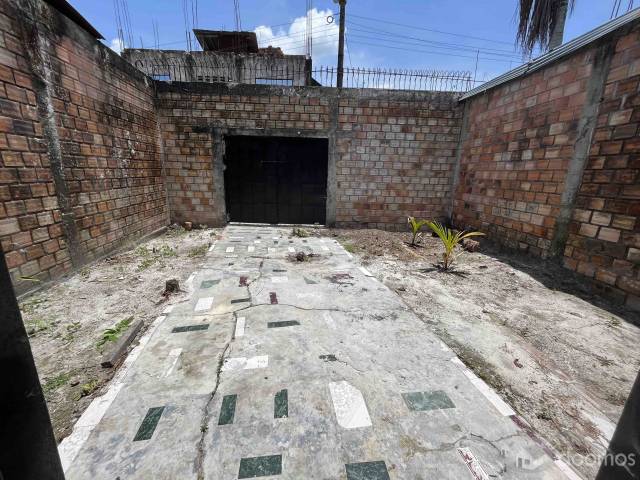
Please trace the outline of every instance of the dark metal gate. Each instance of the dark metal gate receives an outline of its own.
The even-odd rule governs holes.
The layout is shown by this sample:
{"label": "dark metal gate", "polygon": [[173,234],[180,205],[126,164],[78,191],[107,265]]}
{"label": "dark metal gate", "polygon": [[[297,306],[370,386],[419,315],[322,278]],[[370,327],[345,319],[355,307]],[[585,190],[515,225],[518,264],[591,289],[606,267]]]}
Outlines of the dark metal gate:
{"label": "dark metal gate", "polygon": [[326,203],[328,144],[327,139],[275,137],[227,136],[225,154],[225,190],[228,221],[259,223],[324,224],[326,220]]}

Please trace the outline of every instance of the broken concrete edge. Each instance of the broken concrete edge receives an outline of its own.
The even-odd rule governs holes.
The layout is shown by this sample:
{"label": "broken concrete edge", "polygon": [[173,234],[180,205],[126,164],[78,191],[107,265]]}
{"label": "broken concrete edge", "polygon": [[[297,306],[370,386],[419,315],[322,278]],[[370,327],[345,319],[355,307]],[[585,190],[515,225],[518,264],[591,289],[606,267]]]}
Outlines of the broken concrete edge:
{"label": "broken concrete edge", "polygon": [[99,256],[86,260],[86,262],[77,266],[63,275],[40,283],[32,288],[18,294],[17,298],[19,302],[53,286],[64,282],[78,273],[83,267],[88,266],[110,257],[121,254],[143,243],[153,239],[161,235],[167,231],[169,224],[152,232],[137,238],[129,238],[117,247]]}
{"label": "broken concrete edge", "polygon": [[103,356],[103,360],[101,362],[101,366],[105,368],[111,368],[117,365],[121,358],[142,328],[144,324],[143,320],[139,320],[130,327],[120,338],[110,351]]}
{"label": "broken concrete edge", "polygon": [[[568,463],[563,460],[559,452],[545,439],[522,417],[517,412],[499,393],[481,378],[476,375],[471,368],[466,365],[451,349],[448,345],[441,340],[443,347],[451,351],[453,357],[449,360],[459,367],[462,372],[470,381],[475,388],[504,416],[511,419],[517,427],[533,440],[552,460],[561,471],[566,475],[569,480],[584,480]],[[411,310],[410,306],[406,306]]]}
{"label": "broken concrete edge", "polygon": [[58,451],[64,472],[71,466],[77,455],[93,430],[98,424],[124,385],[124,381],[130,369],[137,359],[146,345],[162,323],[166,319],[166,315],[159,315],[149,326],[140,338],[137,344],[124,359],[113,378],[108,382],[106,392],[98,397],[95,397],[81,416],[74,425],[70,434],[62,440],[58,446]]}

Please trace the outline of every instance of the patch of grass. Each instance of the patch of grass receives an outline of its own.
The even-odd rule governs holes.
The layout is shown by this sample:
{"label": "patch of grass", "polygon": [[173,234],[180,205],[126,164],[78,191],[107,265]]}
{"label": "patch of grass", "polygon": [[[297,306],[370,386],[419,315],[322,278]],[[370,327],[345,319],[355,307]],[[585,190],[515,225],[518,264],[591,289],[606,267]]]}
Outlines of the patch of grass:
{"label": "patch of grass", "polygon": [[47,380],[42,387],[42,392],[46,395],[54,392],[62,386],[67,384],[71,378],[71,372],[62,372],[54,377]]}
{"label": "patch of grass", "polygon": [[91,395],[99,386],[99,382],[97,379],[93,379],[88,382],[82,385],[81,388],[80,397],[83,397]]}
{"label": "patch of grass", "polygon": [[613,317],[613,316],[608,320],[607,325],[608,326],[612,328],[617,327],[621,326],[621,322],[619,318],[617,317]]}
{"label": "patch of grass", "polygon": [[82,323],[78,322],[73,322],[71,323],[66,325],[66,332],[60,337],[62,341],[66,342],[70,342],[74,338],[75,334],[80,328]]}
{"label": "patch of grass", "polygon": [[305,238],[310,236],[309,232],[301,228],[293,228],[292,233],[292,234],[294,237]]}
{"label": "patch of grass", "polygon": [[42,387],[43,393],[47,394],[51,393],[67,383],[71,379],[71,374],[67,372],[63,372],[54,377],[47,380]]}
{"label": "patch of grass", "polygon": [[97,343],[97,347],[100,351],[106,343],[117,341],[125,330],[130,326],[134,318],[135,317],[131,316],[117,323],[115,326],[104,331],[100,339]]}
{"label": "patch of grass", "polygon": [[47,303],[47,299],[35,297],[20,303],[20,309],[23,314],[31,314],[35,312],[39,307]]}
{"label": "patch of grass", "polygon": [[177,227],[169,228],[166,233],[166,236],[171,237],[175,237],[184,235],[188,233],[188,231],[181,226],[175,226]]}
{"label": "patch of grass", "polygon": [[25,328],[29,336],[34,336],[38,333],[49,329],[51,325],[55,323],[55,319],[48,317],[37,317],[25,321]]}
{"label": "patch of grass", "polygon": [[167,245],[162,245],[159,247],[154,247],[150,250],[146,245],[141,245],[135,249],[135,254],[142,258],[141,263],[137,266],[138,270],[144,270],[158,263],[162,266],[165,266],[161,259],[177,256],[177,252],[171,247]]}
{"label": "patch of grass", "polygon": [[345,243],[344,245],[343,243],[343,248],[348,252],[353,254],[354,253],[355,253],[357,249],[355,245],[349,243]]}
{"label": "patch of grass", "polygon": [[191,257],[198,257],[203,256],[207,253],[209,246],[208,244],[203,244],[201,245],[193,248],[188,252],[188,256]]}

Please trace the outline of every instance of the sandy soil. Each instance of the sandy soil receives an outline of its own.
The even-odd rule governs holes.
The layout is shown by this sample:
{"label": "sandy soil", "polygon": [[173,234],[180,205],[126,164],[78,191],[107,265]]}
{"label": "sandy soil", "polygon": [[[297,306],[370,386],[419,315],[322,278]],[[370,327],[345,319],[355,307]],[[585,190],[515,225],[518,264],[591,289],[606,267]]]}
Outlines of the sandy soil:
{"label": "sandy soil", "polygon": [[332,230],[332,234],[349,250],[361,257],[367,268],[402,297],[405,301],[473,370],[506,398],[515,410],[572,465],[587,478],[594,478],[599,464],[590,455],[601,455],[613,430],[640,366],[640,327],[640,319],[631,312],[620,309],[590,294],[573,274],[553,264],[521,255],[501,251],[482,241],[482,253],[465,253],[458,258],[458,267],[450,274],[436,269],[442,250],[438,239],[427,235],[418,249],[406,245],[410,235],[372,230]]}
{"label": "sandy soil", "polygon": [[182,289],[187,290],[186,279],[200,265],[209,246],[216,239],[217,231],[212,229],[194,230],[189,233],[178,227],[132,249],[87,266],[73,276],[40,292],[22,299],[20,303],[24,322],[30,337],[30,342],[58,441],[69,434],[73,425],[90,403],[112,377],[115,369],[100,367],[103,352],[114,346],[114,341],[99,345],[105,331],[124,321],[132,323],[143,319],[144,325],[141,334],[166,306],[186,299],[186,293],[178,293],[165,300],[162,294],[167,279],[178,278]]}

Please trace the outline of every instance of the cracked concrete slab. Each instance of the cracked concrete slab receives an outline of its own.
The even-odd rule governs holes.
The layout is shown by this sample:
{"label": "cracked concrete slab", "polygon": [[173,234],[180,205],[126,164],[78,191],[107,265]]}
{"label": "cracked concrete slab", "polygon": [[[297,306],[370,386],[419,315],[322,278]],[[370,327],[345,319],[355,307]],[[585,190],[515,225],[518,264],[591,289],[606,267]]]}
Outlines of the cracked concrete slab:
{"label": "cracked concrete slab", "polygon": [[[332,238],[291,238],[289,228],[229,226],[219,241],[210,249],[203,267],[193,275],[191,299],[170,309],[128,372],[110,408],[71,461],[66,473],[68,479],[164,478],[228,480],[254,475],[290,479],[318,479],[385,478],[384,468],[389,479],[474,478],[473,468],[495,479],[567,479],[550,456],[468,376],[451,351],[435,337],[397,295],[375,279]],[[149,440],[133,441],[150,408],[165,407]],[[291,249],[316,254],[307,261],[297,262]],[[287,415],[273,415],[282,405],[282,391],[286,391]],[[208,324],[208,328],[173,332],[176,327]],[[226,255],[231,247],[237,258]],[[218,425],[222,409],[225,421]]]}

